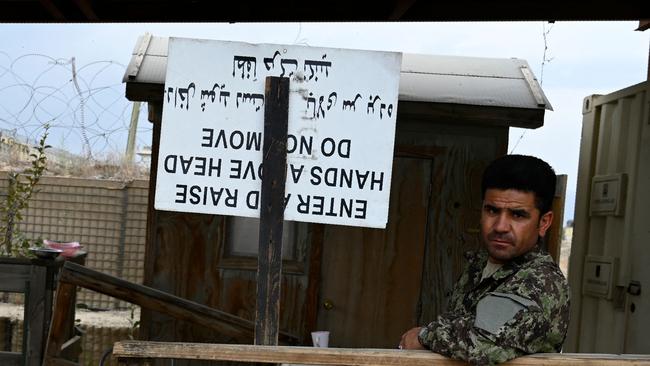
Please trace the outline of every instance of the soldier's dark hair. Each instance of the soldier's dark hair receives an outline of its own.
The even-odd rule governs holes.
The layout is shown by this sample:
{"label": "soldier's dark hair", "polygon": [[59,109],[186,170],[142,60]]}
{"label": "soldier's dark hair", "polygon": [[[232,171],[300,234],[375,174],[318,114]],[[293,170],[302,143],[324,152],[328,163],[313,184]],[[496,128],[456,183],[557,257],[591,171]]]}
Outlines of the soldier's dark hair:
{"label": "soldier's dark hair", "polygon": [[551,210],[553,198],[555,194],[556,178],[555,172],[549,164],[542,160],[536,157],[524,155],[505,155],[491,162],[485,170],[482,179],[482,198],[484,198],[486,190],[492,188],[505,190],[512,189],[534,193],[536,209],[537,207],[542,215]]}

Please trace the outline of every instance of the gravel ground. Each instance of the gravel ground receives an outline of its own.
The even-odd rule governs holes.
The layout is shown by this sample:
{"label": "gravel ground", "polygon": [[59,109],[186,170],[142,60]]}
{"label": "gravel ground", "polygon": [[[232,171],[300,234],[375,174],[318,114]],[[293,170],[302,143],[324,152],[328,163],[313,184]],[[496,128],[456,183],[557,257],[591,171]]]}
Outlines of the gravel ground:
{"label": "gravel ground", "polygon": [[[79,319],[82,324],[90,326],[98,326],[110,328],[127,328],[131,327],[131,310],[91,311],[83,309],[76,309],[76,319]],[[12,319],[22,319],[24,313],[22,305],[18,305],[5,303],[0,303],[0,317],[9,317]],[[138,321],[140,317],[140,311],[139,306],[135,308],[133,321]]]}

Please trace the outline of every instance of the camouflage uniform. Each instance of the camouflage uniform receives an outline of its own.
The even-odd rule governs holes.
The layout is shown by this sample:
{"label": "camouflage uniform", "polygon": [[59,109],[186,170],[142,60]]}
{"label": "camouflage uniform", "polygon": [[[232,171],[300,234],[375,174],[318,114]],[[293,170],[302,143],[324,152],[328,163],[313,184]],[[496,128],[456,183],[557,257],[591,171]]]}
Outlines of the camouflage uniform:
{"label": "camouflage uniform", "polygon": [[505,264],[489,277],[481,281],[482,272],[487,260],[487,253],[483,251],[466,255],[469,263],[454,289],[447,311],[420,331],[418,339],[426,347],[437,353],[476,364],[492,364],[506,361],[525,354],[547,352],[560,352],[567,331],[569,320],[569,292],[566,279],[548,254],[542,253],[538,246],[529,252]]}

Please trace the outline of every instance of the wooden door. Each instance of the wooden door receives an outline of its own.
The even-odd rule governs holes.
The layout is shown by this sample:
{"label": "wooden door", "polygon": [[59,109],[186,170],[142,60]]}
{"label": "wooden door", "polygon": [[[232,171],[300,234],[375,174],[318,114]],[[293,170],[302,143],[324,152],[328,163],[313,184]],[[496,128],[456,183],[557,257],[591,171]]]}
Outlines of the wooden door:
{"label": "wooden door", "polygon": [[[427,159],[397,157],[394,161],[391,189],[389,219],[386,229],[374,229],[329,225],[325,227],[323,244],[322,277],[317,324],[320,330],[330,330],[330,347],[341,347],[396,348],[403,332],[416,324],[417,319],[426,235],[427,217],[433,160]],[[328,310],[325,303],[332,306]]]}

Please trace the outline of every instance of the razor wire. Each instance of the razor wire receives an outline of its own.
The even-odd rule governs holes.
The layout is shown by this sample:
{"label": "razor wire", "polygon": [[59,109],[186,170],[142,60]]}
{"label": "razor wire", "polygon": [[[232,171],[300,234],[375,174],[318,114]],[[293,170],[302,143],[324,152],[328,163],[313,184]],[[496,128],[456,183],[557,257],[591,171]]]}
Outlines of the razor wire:
{"label": "razor wire", "polygon": [[[95,60],[84,63],[74,57],[58,58],[43,54],[31,53],[14,57],[0,50],[0,133],[26,144],[34,145],[42,133],[44,124],[50,125],[48,144],[58,149],[87,159],[98,160],[124,156],[131,118],[132,103],[124,97],[125,86],[121,82],[126,66],[114,60]],[[150,147],[152,129],[146,118],[144,108],[140,113],[136,139],[136,148]]]}

